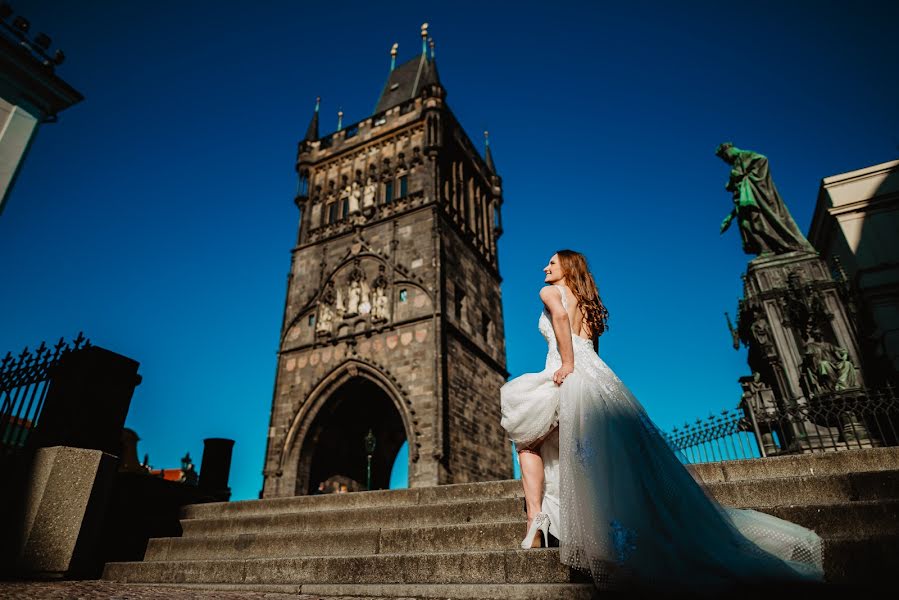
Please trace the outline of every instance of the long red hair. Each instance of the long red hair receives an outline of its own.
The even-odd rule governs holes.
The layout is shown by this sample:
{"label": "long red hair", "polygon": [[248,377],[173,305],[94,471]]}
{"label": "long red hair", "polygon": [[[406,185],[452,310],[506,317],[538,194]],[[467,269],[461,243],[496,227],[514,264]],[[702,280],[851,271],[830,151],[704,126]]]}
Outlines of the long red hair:
{"label": "long red hair", "polygon": [[566,282],[577,300],[579,309],[583,314],[591,336],[595,340],[607,330],[609,313],[601,299],[594,278],[591,273],[585,256],[575,251],[565,249],[557,252]]}

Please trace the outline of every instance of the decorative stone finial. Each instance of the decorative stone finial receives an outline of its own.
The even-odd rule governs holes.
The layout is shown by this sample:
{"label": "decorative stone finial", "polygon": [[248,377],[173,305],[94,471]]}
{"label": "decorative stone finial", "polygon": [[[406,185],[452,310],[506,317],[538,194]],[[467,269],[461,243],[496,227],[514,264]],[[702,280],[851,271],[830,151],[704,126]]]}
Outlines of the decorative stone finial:
{"label": "decorative stone finial", "polygon": [[339,109],[338,112],[338,116],[337,131],[340,131],[342,128],[343,111]]}
{"label": "decorative stone finial", "polygon": [[391,68],[390,66],[391,73],[395,68],[396,58],[398,51],[398,43],[394,43],[391,48],[390,55],[391,53]]}

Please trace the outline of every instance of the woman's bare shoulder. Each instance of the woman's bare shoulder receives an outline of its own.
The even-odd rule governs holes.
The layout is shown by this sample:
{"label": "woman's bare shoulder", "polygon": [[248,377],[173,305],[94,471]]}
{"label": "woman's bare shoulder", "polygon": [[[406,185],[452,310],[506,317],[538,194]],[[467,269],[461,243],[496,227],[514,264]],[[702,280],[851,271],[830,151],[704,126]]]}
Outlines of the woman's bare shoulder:
{"label": "woman's bare shoulder", "polygon": [[547,285],[540,289],[539,295],[542,301],[545,303],[549,300],[559,300],[561,303],[561,291],[554,285]]}

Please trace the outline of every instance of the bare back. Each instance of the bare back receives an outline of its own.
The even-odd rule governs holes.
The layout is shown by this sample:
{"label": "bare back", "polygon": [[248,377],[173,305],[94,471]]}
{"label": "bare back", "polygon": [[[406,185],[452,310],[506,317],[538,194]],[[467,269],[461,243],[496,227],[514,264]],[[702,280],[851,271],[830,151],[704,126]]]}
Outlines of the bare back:
{"label": "bare back", "polygon": [[574,294],[567,285],[557,284],[565,290],[566,297],[568,301],[568,307],[567,311],[571,328],[573,334],[586,339],[592,339],[590,331],[583,313],[579,308],[579,302]]}

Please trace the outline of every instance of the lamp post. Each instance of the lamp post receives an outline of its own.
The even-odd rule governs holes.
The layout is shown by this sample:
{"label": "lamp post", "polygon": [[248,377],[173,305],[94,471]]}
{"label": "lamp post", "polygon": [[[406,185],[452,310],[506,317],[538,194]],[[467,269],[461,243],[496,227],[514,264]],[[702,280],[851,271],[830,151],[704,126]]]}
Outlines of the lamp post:
{"label": "lamp post", "polygon": [[376,439],[371,429],[370,428],[364,439],[367,456],[367,489],[371,491],[371,463],[372,455],[376,446]]}

